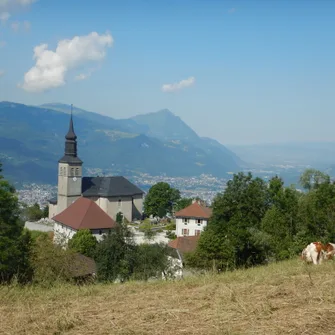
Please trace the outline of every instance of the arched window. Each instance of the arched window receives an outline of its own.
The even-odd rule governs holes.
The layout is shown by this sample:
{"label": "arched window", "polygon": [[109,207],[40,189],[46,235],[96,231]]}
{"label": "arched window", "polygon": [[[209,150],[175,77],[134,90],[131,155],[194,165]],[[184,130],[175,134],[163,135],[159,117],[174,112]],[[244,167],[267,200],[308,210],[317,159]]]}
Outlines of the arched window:
{"label": "arched window", "polygon": [[71,168],[71,176],[74,176],[74,168]]}
{"label": "arched window", "polygon": [[62,168],[63,167],[60,167],[59,170],[59,175],[62,176],[62,171],[63,173]]}
{"label": "arched window", "polygon": [[75,173],[76,176],[79,176],[79,168],[76,168]]}

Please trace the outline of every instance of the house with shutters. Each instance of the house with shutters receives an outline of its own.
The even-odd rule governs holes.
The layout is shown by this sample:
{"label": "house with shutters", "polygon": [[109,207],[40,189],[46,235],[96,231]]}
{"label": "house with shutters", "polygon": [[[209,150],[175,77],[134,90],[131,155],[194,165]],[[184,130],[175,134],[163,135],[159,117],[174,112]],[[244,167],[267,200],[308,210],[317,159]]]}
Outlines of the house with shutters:
{"label": "house with shutters", "polygon": [[100,177],[83,177],[83,163],[77,154],[77,137],[74,131],[73,117],[71,113],[69,129],[65,137],[65,150],[64,155],[58,162],[58,187],[57,196],[49,201],[49,218],[52,219],[61,213],[80,198],[83,197],[92,201],[96,204],[108,215],[115,221],[117,213],[121,212],[126,219],[130,222],[137,219],[141,219],[142,215],[143,201],[144,192],[138,187],[122,176]]}
{"label": "house with shutters", "polygon": [[196,236],[201,234],[201,233],[207,225],[210,217],[212,213],[212,209],[208,207],[201,205],[198,201],[194,201],[191,205],[175,213],[176,221],[176,237],[185,236]]}

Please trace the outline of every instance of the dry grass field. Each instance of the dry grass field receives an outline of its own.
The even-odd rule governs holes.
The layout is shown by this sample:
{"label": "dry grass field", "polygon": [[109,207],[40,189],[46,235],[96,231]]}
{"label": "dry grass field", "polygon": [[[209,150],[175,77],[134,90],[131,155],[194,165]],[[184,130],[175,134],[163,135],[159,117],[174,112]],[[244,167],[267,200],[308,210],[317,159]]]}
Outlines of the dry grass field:
{"label": "dry grass field", "polygon": [[0,334],[96,334],[271,334],[335,334],[335,261],[316,266],[302,264],[298,259],[267,266],[218,275],[206,275],[188,278],[178,282],[156,282],[146,283],[134,282],[125,284],[95,285],[82,287],[62,285],[48,289],[39,287],[0,287]]}

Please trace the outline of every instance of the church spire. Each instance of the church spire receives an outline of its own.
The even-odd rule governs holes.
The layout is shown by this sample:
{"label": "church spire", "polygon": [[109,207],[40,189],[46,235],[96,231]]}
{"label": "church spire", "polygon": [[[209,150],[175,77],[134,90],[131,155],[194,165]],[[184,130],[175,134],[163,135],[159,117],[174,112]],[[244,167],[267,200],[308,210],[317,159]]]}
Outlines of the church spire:
{"label": "church spire", "polygon": [[65,142],[65,152],[63,158],[58,162],[77,163],[81,163],[81,161],[77,156],[77,137],[74,131],[73,117],[72,112],[73,106],[71,103],[71,113],[69,125],[69,129],[65,137],[66,141]]}
{"label": "church spire", "polygon": [[72,112],[73,106],[71,103],[71,112],[69,128],[68,132],[65,137],[67,141],[68,140],[73,140],[74,142],[77,138],[77,137],[74,131],[73,120]]}

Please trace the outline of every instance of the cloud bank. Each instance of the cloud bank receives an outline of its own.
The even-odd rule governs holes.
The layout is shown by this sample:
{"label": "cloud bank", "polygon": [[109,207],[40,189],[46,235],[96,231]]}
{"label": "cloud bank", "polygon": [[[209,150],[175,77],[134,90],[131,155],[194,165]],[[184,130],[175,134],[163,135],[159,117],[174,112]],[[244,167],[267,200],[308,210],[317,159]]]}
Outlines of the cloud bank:
{"label": "cloud bank", "polygon": [[195,81],[195,77],[190,77],[188,78],[175,83],[169,84],[164,84],[161,89],[164,92],[175,92],[191,86],[194,85]]}
{"label": "cloud bank", "polygon": [[72,70],[89,62],[98,62],[105,58],[107,48],[112,46],[113,42],[112,36],[108,33],[100,35],[95,31],[85,36],[76,36],[71,39],[67,39],[59,41],[55,51],[49,50],[47,44],[42,44],[34,48],[34,54],[33,59],[37,62],[24,76],[24,82],[18,86],[29,92],[42,92],[46,90],[63,86],[65,83],[66,76],[69,70]]}

